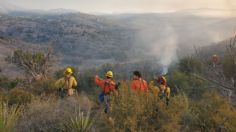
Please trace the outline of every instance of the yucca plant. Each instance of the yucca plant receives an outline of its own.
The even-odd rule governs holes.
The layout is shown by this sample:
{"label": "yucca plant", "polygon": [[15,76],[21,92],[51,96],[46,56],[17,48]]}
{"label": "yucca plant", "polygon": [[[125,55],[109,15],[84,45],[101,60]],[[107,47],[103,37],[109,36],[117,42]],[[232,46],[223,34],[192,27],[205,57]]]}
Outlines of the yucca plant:
{"label": "yucca plant", "polygon": [[20,107],[13,106],[9,107],[5,104],[7,103],[1,102],[0,107],[0,132],[10,132],[14,131],[15,126],[21,114],[22,110],[22,108]]}
{"label": "yucca plant", "polygon": [[64,131],[77,132],[88,132],[91,128],[93,124],[93,119],[91,118],[91,114],[90,109],[87,113],[86,111],[86,115],[79,107],[79,111],[74,114],[70,114],[69,117],[69,118],[64,125]]}

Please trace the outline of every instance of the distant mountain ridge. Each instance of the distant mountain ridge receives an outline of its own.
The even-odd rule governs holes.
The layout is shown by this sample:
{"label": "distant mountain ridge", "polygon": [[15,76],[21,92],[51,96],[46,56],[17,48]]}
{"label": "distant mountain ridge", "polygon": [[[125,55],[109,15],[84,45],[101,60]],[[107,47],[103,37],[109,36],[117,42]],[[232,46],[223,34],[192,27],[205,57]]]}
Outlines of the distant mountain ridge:
{"label": "distant mountain ridge", "polygon": [[[190,53],[194,46],[204,46],[224,40],[232,35],[232,30],[236,25],[236,18],[234,17],[227,18],[209,17],[202,17],[176,12],[166,13],[132,14],[108,15],[98,15],[100,16],[82,13],[71,13],[61,14],[61,9],[54,11],[60,14],[43,14],[28,12],[18,12],[2,15],[0,21],[0,36],[7,37],[27,42],[34,45],[49,45],[53,47],[57,53],[63,57],[61,61],[61,65],[81,65],[86,68],[90,66],[95,66],[108,63],[116,63],[133,60],[144,60],[151,57],[156,58],[163,58],[162,56],[163,52],[176,52],[176,50],[185,51],[182,53]],[[177,47],[177,49],[172,50],[172,47]]]}
{"label": "distant mountain ridge", "polygon": [[177,11],[179,13],[190,14],[199,16],[214,17],[235,17],[236,15],[236,9],[221,9],[205,8],[200,8],[196,9],[188,9]]}

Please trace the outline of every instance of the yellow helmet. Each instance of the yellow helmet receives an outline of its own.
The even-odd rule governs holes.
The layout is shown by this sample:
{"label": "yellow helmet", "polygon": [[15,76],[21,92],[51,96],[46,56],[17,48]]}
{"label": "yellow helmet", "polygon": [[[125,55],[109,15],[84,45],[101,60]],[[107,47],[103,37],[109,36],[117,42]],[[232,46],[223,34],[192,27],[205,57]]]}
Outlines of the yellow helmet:
{"label": "yellow helmet", "polygon": [[73,73],[72,69],[70,68],[66,68],[64,72],[65,75],[69,75]]}
{"label": "yellow helmet", "polygon": [[113,78],[113,72],[112,71],[108,71],[106,74],[107,77]]}

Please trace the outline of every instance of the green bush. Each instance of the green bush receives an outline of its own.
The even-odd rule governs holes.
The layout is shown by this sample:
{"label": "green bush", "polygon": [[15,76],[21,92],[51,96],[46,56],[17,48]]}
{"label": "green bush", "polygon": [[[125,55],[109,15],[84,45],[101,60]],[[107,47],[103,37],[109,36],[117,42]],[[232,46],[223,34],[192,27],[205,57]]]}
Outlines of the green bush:
{"label": "green bush", "polygon": [[223,97],[218,95],[215,91],[207,91],[209,92],[205,92],[201,100],[193,102],[191,102],[191,109],[187,112],[183,118],[184,123],[183,124],[183,130],[186,131],[205,131],[203,132],[218,131],[232,132],[236,131],[236,112],[235,108],[231,107],[233,106],[227,102]]}
{"label": "green bush", "polygon": [[12,89],[8,94],[7,97],[9,105],[18,104],[26,104],[31,102],[33,96],[32,95],[32,94],[22,89],[18,88],[16,88]]}
{"label": "green bush", "polygon": [[93,74],[96,73],[94,70],[88,70],[86,71],[82,74],[79,76],[78,85],[78,90],[80,91],[84,91],[91,95],[95,95],[94,96],[98,95],[100,89],[96,87],[94,80],[95,75]]}
{"label": "green bush", "polygon": [[0,88],[2,88],[6,90],[9,90],[16,87],[18,85],[19,81],[20,80],[15,79],[15,80],[10,79],[6,77],[2,76],[1,78],[0,76]]}
{"label": "green bush", "polygon": [[194,73],[202,73],[203,71],[203,64],[197,59],[193,57],[187,57],[182,59],[181,59],[179,63],[179,69],[182,73],[183,72],[187,74]]}
{"label": "green bush", "polygon": [[43,79],[39,81],[36,81],[32,82],[30,90],[33,94],[38,95],[49,95],[53,93],[57,92],[57,87],[56,89],[55,84],[56,80],[53,78],[49,78],[47,79]]}
{"label": "green bush", "polygon": [[30,52],[22,50],[15,50],[12,56],[10,56],[7,58],[6,59],[7,61],[14,64],[18,67],[25,71],[26,74],[36,80],[38,80],[41,78],[47,78],[47,76],[49,73],[49,68],[52,66],[50,62],[51,62],[51,50],[48,51],[48,54],[44,54],[43,52]]}
{"label": "green bush", "polygon": [[232,57],[228,56],[226,56],[223,60],[223,71],[226,77],[230,79],[232,78],[236,79],[236,64],[234,63],[234,59]]}
{"label": "green bush", "polygon": [[173,71],[172,73],[168,75],[168,84],[172,90],[175,89],[180,93],[183,92],[193,99],[197,99],[201,98],[202,94],[207,90],[207,83],[204,81],[192,76],[179,71]]}

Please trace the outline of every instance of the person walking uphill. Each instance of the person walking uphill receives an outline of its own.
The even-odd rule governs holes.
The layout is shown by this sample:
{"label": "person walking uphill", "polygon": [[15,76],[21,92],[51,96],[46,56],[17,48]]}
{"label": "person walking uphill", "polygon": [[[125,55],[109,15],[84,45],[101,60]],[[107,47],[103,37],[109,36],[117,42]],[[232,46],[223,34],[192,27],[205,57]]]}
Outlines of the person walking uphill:
{"label": "person walking uphill", "polygon": [[131,86],[132,90],[136,91],[147,92],[148,90],[148,85],[146,81],[142,79],[141,73],[138,71],[134,71],[133,74],[133,80],[131,84]]}
{"label": "person walking uphill", "polygon": [[73,72],[71,68],[66,68],[64,72],[64,77],[59,79],[60,80],[56,81],[56,87],[59,88],[60,95],[62,98],[66,96],[66,95],[70,96],[74,95],[75,89],[77,85],[77,82],[75,78],[72,74],[73,74]]}
{"label": "person walking uphill", "polygon": [[104,79],[98,78],[100,77],[96,75],[95,77],[95,81],[96,85],[98,85],[101,89],[102,87],[102,96],[104,100],[105,108],[104,112],[107,113],[109,112],[110,108],[110,94],[115,91],[116,87],[116,84],[114,80],[113,79],[113,73],[112,71],[108,71],[106,74],[106,79]]}

